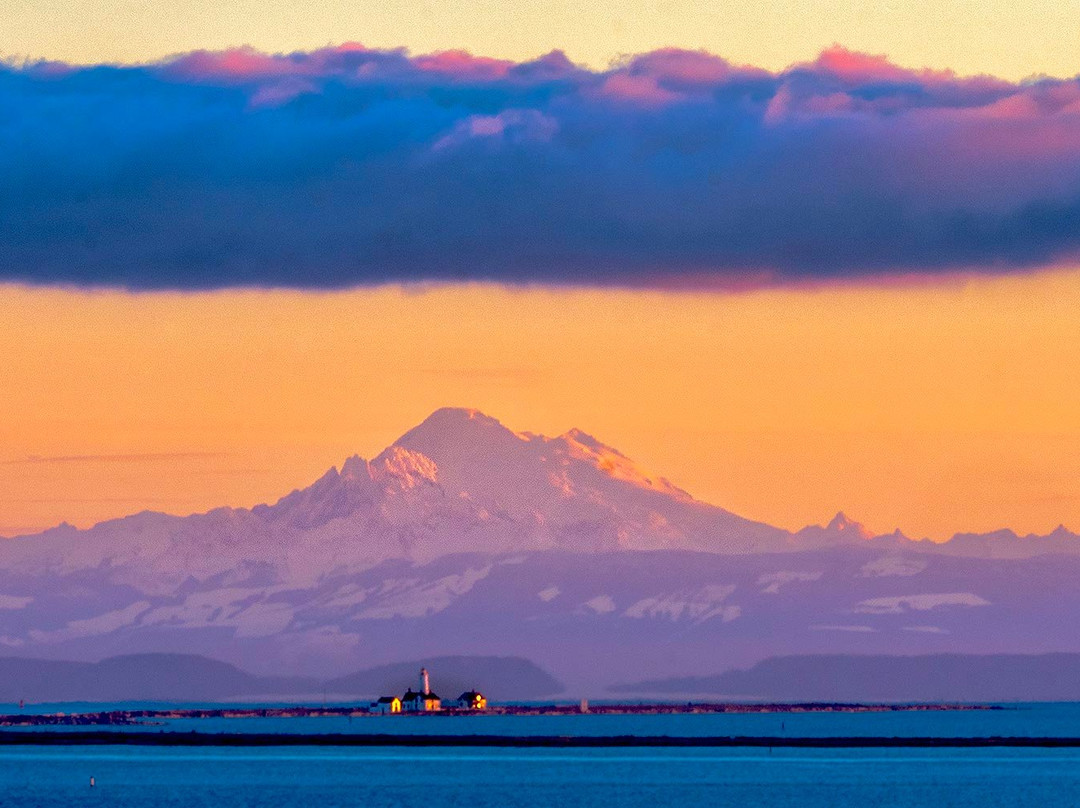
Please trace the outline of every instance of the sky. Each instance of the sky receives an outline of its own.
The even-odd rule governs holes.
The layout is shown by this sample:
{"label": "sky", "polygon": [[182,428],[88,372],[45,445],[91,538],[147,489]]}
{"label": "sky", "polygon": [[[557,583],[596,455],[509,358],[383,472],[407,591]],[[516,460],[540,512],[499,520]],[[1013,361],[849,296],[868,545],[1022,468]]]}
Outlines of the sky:
{"label": "sky", "polygon": [[0,507],[8,532],[67,520],[80,525],[145,508],[181,513],[274,500],[356,453],[371,457],[439,406],[473,406],[499,418],[510,428],[554,435],[578,426],[706,501],[789,528],[826,521],[840,509],[874,529],[943,538],[958,530],[1050,530],[1060,522],[1080,524],[1080,355],[1075,348],[1075,313],[1080,307],[1080,280],[1072,270],[931,284],[760,290],[740,293],[525,289],[480,285],[322,293],[237,291],[201,294],[92,292],[8,286],[0,296],[0,344],[6,345],[0,438],[7,460],[0,465]]}
{"label": "sky", "polygon": [[33,531],[65,520],[81,526],[147,508],[178,513],[272,501],[355,453],[371,456],[441,405],[477,407],[515,429],[555,434],[579,426],[706,501],[792,530],[842,510],[874,529],[942,539],[959,530],[1080,528],[1080,366],[1074,325],[1080,292],[1080,108],[1079,3],[592,3],[311,4],[307,6],[175,3],[0,3],[0,176],[0,349],[0,536]]}
{"label": "sky", "polygon": [[323,0],[302,4],[271,0],[0,0],[0,54],[86,63],[147,61],[186,51],[248,45],[269,52],[308,50],[352,40],[380,48],[408,47],[419,53],[455,49],[521,61],[561,48],[575,61],[601,68],[619,56],[672,46],[720,53],[733,61],[778,70],[795,62],[808,61],[835,42],[865,53],[886,54],[905,66],[952,69],[964,74],[986,73],[1014,80],[1037,74],[1071,76],[1079,72],[1075,44],[1080,25],[1080,4],[1075,0],[822,0],[811,3],[777,0],[731,1],[691,0],[595,0],[586,4],[569,0],[442,0],[382,0],[378,2]]}

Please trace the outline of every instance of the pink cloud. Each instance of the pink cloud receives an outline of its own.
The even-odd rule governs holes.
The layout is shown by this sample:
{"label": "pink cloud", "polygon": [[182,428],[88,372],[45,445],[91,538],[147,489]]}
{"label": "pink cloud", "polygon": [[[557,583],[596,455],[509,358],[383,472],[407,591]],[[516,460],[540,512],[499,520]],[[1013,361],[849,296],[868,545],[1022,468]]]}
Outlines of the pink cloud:
{"label": "pink cloud", "polygon": [[645,106],[652,106],[663,105],[680,99],[680,94],[666,89],[660,86],[656,77],[648,75],[635,75],[627,73],[615,73],[604,80],[600,89],[601,94],[610,98]]}
{"label": "pink cloud", "polygon": [[725,59],[702,51],[691,51],[672,48],[666,48],[647,53],[634,58],[627,67],[629,72],[651,75],[659,79],[670,80],[692,84],[715,84],[731,77],[735,71]]}
{"label": "pink cloud", "polygon": [[956,80],[955,74],[951,71],[911,70],[895,65],[884,55],[867,54],[849,50],[839,45],[833,45],[822,52],[811,66],[815,69],[838,77],[851,82],[880,81],[904,81],[916,78],[923,82]]}
{"label": "pink cloud", "polygon": [[418,69],[442,74],[472,78],[496,79],[505,77],[514,63],[509,61],[476,56],[462,50],[451,50],[416,57],[412,62]]}
{"label": "pink cloud", "polygon": [[187,79],[212,78],[248,78],[280,75],[294,72],[294,69],[279,57],[263,53],[247,47],[218,51],[195,51],[184,55],[167,65],[169,72]]}

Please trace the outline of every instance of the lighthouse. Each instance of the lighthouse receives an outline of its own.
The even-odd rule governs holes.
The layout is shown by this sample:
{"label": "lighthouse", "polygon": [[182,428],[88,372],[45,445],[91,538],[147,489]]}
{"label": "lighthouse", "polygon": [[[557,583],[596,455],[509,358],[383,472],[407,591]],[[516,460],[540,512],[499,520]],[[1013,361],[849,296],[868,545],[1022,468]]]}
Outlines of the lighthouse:
{"label": "lighthouse", "polygon": [[383,697],[371,705],[370,712],[388,713],[409,712],[429,712],[440,711],[442,707],[440,697],[431,691],[429,674],[426,668],[421,668],[418,677],[416,692],[410,687],[400,699],[392,696]]}
{"label": "lighthouse", "polygon": [[409,712],[422,712],[437,711],[441,709],[441,702],[438,696],[431,691],[428,671],[422,667],[418,679],[418,690],[414,691],[410,688],[402,698],[402,708]]}

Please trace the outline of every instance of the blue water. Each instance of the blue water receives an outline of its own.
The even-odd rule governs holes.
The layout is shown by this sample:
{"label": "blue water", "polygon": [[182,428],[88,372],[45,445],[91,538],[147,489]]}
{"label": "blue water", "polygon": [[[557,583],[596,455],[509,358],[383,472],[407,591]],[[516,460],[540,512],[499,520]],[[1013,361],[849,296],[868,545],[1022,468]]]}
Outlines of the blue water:
{"label": "blue water", "polygon": [[[140,727],[109,727],[118,731],[278,732],[299,733],[571,735],[632,735],[719,736],[742,735],[818,737],[838,736],[943,737],[1034,736],[1080,737],[1080,703],[1036,703],[1007,705],[995,710],[840,713],[804,713],[629,715],[510,716],[500,715],[455,716],[423,715],[288,718],[176,719]],[[73,712],[119,707],[131,708],[146,705],[68,705],[31,708],[35,712]],[[0,711],[18,713],[17,707],[5,710],[0,704]],[[51,728],[31,728],[22,731],[47,731]],[[76,727],[53,727],[68,730]]]}
{"label": "blue water", "polygon": [[366,808],[610,808],[715,808],[752,806],[914,808],[1021,806],[1049,808],[1080,805],[1080,750],[775,750],[700,750],[322,749],[172,749],[104,747],[0,748],[0,802],[6,808],[72,806],[123,808],[261,808],[362,806]]}

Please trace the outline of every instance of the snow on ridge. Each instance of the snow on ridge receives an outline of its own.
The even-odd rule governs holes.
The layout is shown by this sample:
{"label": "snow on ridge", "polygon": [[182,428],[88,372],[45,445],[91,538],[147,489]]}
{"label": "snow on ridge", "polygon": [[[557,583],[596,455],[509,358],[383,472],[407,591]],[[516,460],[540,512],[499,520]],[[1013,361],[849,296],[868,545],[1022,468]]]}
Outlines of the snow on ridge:
{"label": "snow on ridge", "polygon": [[909,610],[916,611],[928,611],[948,606],[974,607],[991,605],[989,601],[971,592],[959,592],[955,593],[924,594],[878,597],[860,601],[853,610],[858,613],[875,614],[899,614]]}
{"label": "snow on ridge", "polygon": [[235,618],[245,609],[264,595],[264,590],[252,588],[227,588],[194,592],[179,604],[158,606],[142,617],[141,625],[173,625],[187,627],[202,627],[216,625],[236,625]]}
{"label": "snow on ridge", "polygon": [[616,608],[615,602],[610,595],[603,594],[595,597],[585,602],[582,606],[598,614],[608,614],[614,612]]}
{"label": "snow on ridge", "polygon": [[49,643],[107,634],[134,624],[140,616],[151,608],[151,604],[144,600],[133,603],[126,607],[83,619],[70,621],[62,628],[51,630],[32,629],[28,635],[31,642]]}
{"label": "snow on ridge", "polygon": [[756,585],[763,586],[761,594],[778,594],[782,586],[789,583],[800,582],[810,582],[820,580],[823,574],[821,571],[781,571],[774,573],[763,574],[756,580]]}
{"label": "snow on ridge", "polygon": [[392,480],[408,488],[413,488],[426,483],[436,483],[438,478],[438,466],[433,460],[422,453],[399,446],[393,446],[388,448],[367,466],[371,479],[377,482]]}
{"label": "snow on ridge", "polygon": [[725,601],[737,588],[733,585],[719,585],[711,584],[696,590],[684,590],[672,593],[656,595],[639,600],[625,610],[623,616],[636,619],[661,617],[676,621],[685,617],[700,623],[715,617],[720,617],[723,622],[729,622],[738,618],[742,612],[739,606],[725,605]]}
{"label": "snow on ridge", "polygon": [[481,568],[470,568],[458,575],[449,575],[426,583],[416,578],[387,579],[381,586],[370,592],[367,601],[372,604],[353,615],[359,619],[381,620],[398,617],[411,618],[427,617],[445,610],[459,597],[470,591],[476,583],[488,576],[493,568],[492,564]]}

